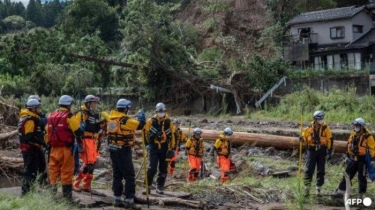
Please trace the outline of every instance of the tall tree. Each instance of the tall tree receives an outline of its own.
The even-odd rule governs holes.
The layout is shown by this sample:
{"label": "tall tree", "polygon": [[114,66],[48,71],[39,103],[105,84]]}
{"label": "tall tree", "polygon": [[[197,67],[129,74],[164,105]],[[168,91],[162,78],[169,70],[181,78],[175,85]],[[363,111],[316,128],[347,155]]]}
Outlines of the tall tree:
{"label": "tall tree", "polygon": [[39,7],[37,2],[34,0],[30,0],[28,6],[27,5],[26,16],[26,20],[32,21],[33,22],[38,26],[40,26],[42,22],[42,15],[40,7]]}

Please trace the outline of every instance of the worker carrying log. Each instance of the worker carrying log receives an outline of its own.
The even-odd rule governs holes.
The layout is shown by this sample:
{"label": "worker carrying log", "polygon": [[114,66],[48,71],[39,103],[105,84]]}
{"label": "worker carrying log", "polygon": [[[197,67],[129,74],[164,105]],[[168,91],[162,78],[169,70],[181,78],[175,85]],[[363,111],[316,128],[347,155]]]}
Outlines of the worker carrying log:
{"label": "worker carrying log", "polygon": [[189,172],[187,178],[187,182],[193,182],[197,180],[198,176],[201,166],[202,157],[205,150],[204,145],[204,141],[202,137],[201,139],[202,130],[199,128],[194,128],[192,138],[188,139],[187,140],[186,144],[186,148],[188,156],[189,168],[190,166]]}
{"label": "worker carrying log", "polygon": [[[18,132],[20,144],[20,148],[24,162],[23,178],[22,183],[22,195],[24,195],[30,191],[30,188],[37,176],[38,170],[40,166],[39,164],[44,163],[45,168],[44,154],[42,148],[47,146],[44,140],[43,131],[40,121],[40,114],[41,104],[38,100],[34,99],[29,99],[26,104],[26,109],[22,109],[20,113],[20,118],[18,122]],[[39,171],[42,173],[45,171]]]}
{"label": "worker carrying log", "polygon": [[220,134],[214,145],[214,150],[211,150],[211,155],[213,158],[213,151],[216,151],[217,156],[216,160],[219,167],[221,171],[221,175],[220,182],[223,183],[228,182],[230,178],[229,176],[229,172],[231,167],[230,152],[231,154],[231,143],[230,138],[233,134],[233,132],[231,128],[227,127],[228,128],[225,128],[222,134]]}
{"label": "worker carrying log", "polygon": [[[358,171],[359,189],[359,194],[362,199],[366,192],[367,188],[366,169],[366,164],[365,157],[368,152],[371,157],[370,167],[375,167],[375,144],[374,139],[370,131],[365,125],[365,122],[362,118],[358,118],[353,121],[353,130],[350,135],[348,139],[347,148],[347,156],[346,163],[347,165],[345,170],[351,181]],[[346,188],[351,186],[346,186],[345,178],[344,176],[338,187],[332,195],[333,196],[342,198],[345,192]]]}
{"label": "worker carrying log", "polygon": [[[139,111],[137,120],[131,118],[127,115],[131,105],[131,101],[124,99],[119,99],[116,105],[116,110],[112,110],[110,113],[109,120],[107,123],[108,145],[111,161],[112,159],[113,178],[112,189],[115,197],[114,204],[115,207],[123,207],[131,209],[135,209],[137,208],[134,202],[135,190],[135,173],[132,158],[132,148],[135,142],[135,130],[142,130],[146,122],[145,114],[143,110]],[[121,197],[124,188],[122,182],[125,178],[125,202],[122,201]]]}
{"label": "worker carrying log", "polygon": [[180,148],[182,142],[186,142],[187,141],[187,137],[186,136],[180,128],[180,120],[177,118],[176,117],[173,121],[175,130],[174,134],[176,143],[175,146],[175,154],[173,158],[171,160],[169,166],[169,173],[172,177],[173,175],[175,170],[175,166]]}
{"label": "worker carrying log", "polygon": [[175,153],[173,149],[175,148],[175,136],[172,134],[175,132],[173,123],[166,112],[166,107],[164,103],[157,103],[155,109],[155,116],[148,119],[144,128],[143,132],[144,132],[146,148],[149,153],[149,164],[147,174],[147,182],[149,186],[147,188],[148,194],[150,194],[150,187],[153,183],[153,179],[158,171],[158,176],[156,182],[156,193],[160,194],[164,194],[164,187],[167,175],[168,169],[168,162],[173,158]]}
{"label": "worker carrying log", "polygon": [[333,141],[331,131],[327,124],[324,122],[324,118],[325,114],[321,111],[315,111],[313,114],[313,122],[311,122],[311,125],[306,128],[299,139],[301,141],[307,145],[307,153],[308,157],[305,174],[304,180],[305,188],[305,196],[309,196],[310,189],[313,175],[315,171],[315,167],[317,166],[317,172],[316,195],[319,196],[321,195],[321,190],[324,183],[326,156],[328,156],[328,160],[331,159]]}

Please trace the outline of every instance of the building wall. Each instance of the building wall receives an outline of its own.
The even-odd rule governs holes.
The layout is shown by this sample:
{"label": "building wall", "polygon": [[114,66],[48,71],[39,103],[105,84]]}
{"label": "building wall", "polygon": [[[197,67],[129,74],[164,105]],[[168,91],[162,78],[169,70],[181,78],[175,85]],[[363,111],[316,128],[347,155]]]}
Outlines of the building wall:
{"label": "building wall", "polygon": [[360,13],[353,17],[352,21],[352,25],[362,25],[363,27],[363,33],[354,33],[352,29],[351,28],[351,32],[353,33],[353,41],[357,39],[368,32],[373,26],[372,20],[370,16],[367,13],[366,15],[366,11],[365,11],[360,12]]}
{"label": "building wall", "polygon": [[[353,19],[339,20],[330,21],[326,22],[320,22],[300,24],[295,25],[291,26],[290,35],[298,35],[298,28],[306,28],[311,27],[311,33],[317,33],[318,38],[318,44],[327,44],[338,43],[351,42],[358,38],[359,36],[364,34],[369,31],[372,26],[372,22],[371,18],[367,15],[365,10],[353,17]],[[330,28],[338,26],[345,26],[345,37],[338,39],[331,39],[330,34]],[[353,35],[353,24],[363,25],[364,26],[362,34],[357,34]]]}

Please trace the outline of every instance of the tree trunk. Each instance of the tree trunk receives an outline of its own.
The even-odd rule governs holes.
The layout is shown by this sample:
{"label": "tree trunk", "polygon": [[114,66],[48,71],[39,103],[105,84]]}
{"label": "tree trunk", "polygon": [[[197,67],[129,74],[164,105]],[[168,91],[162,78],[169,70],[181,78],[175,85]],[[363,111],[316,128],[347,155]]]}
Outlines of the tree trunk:
{"label": "tree trunk", "polygon": [[[297,137],[290,137],[274,135],[242,132],[234,132],[231,138],[232,143],[236,145],[241,145],[247,143],[258,146],[263,147],[274,147],[280,149],[299,149],[299,142]],[[202,138],[207,141],[215,141],[223,131],[210,130],[202,130]],[[338,140],[334,141],[335,153],[345,153],[346,151],[347,141],[342,141]],[[188,133],[188,128],[181,128],[183,132]],[[140,132],[135,133],[140,137]]]}
{"label": "tree trunk", "polygon": [[11,137],[17,134],[18,130],[16,130],[9,132],[5,133],[1,133],[0,136],[0,141],[6,140]]}

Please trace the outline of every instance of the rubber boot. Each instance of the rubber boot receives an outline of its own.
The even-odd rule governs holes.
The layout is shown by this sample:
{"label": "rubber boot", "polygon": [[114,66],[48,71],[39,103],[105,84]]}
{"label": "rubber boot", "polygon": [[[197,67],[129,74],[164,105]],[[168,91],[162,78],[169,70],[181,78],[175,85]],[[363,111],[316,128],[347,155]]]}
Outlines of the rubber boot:
{"label": "rubber boot", "polygon": [[62,186],[63,198],[66,199],[67,202],[71,204],[78,204],[79,202],[80,201],[75,201],[73,200],[72,191],[73,186],[71,185],[64,185]]}
{"label": "rubber boot", "polygon": [[53,196],[56,196],[58,189],[57,190],[57,185],[55,184],[51,185],[50,184],[49,188]]}
{"label": "rubber boot", "polygon": [[90,192],[91,190],[91,183],[93,179],[93,174],[85,174],[85,175],[82,181],[83,183],[83,185],[82,190],[86,192]]}
{"label": "rubber boot", "polygon": [[128,197],[125,201],[124,206],[124,208],[129,209],[135,209],[133,210],[137,209],[137,207],[135,203],[134,202],[134,198],[128,199]]}
{"label": "rubber boot", "polygon": [[74,183],[73,186],[73,190],[77,192],[81,192],[80,184],[83,179],[85,176],[81,170],[80,172],[76,178]]}

